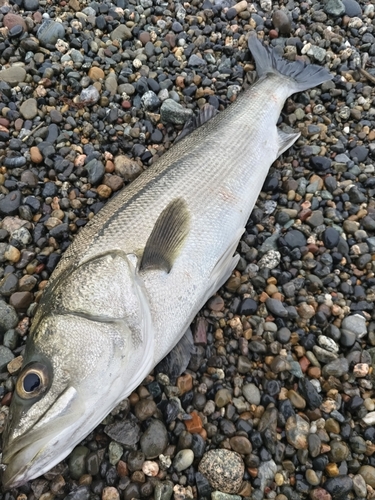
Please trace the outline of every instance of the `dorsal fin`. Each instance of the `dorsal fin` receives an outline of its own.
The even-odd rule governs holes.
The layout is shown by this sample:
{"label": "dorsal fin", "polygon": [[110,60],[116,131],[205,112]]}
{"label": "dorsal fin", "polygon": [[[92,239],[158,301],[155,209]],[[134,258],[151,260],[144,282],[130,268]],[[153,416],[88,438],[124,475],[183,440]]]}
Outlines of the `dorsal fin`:
{"label": "dorsal fin", "polygon": [[175,260],[180,252],[183,244],[189,232],[190,220],[190,214],[186,202],[181,198],[176,198],[165,208],[159,216],[151,233],[147,241],[144,251],[139,270],[158,269],[164,270],[169,273]]}
{"label": "dorsal fin", "polygon": [[201,109],[198,114],[199,115],[194,116],[187,121],[184,126],[179,136],[175,139],[174,143],[176,143],[186,136],[188,135],[196,129],[200,127],[214,117],[218,112],[216,108],[207,102]]}

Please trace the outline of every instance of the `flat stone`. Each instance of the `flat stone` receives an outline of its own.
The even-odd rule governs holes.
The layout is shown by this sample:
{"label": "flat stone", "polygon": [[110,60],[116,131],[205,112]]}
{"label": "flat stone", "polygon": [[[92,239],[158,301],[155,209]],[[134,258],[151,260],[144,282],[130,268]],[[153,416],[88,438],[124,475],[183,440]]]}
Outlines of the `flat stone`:
{"label": "flat stone", "polygon": [[23,67],[17,66],[12,66],[12,67],[5,69],[1,70],[0,73],[0,81],[3,81],[7,83],[12,87],[17,86],[20,82],[24,82],[26,77],[26,71]]}
{"label": "flat stone", "polygon": [[24,119],[30,120],[34,119],[37,115],[38,114],[37,103],[36,99],[32,98],[26,100],[21,104],[20,108],[20,112]]}

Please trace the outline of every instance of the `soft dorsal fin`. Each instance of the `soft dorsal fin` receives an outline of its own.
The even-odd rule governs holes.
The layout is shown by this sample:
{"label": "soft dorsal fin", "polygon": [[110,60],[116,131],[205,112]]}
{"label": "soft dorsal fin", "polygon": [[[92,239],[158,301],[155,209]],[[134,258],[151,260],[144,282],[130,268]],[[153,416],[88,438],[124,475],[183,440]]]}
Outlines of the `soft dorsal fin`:
{"label": "soft dorsal fin", "polygon": [[206,103],[201,109],[197,115],[189,119],[185,124],[179,136],[175,139],[174,143],[176,143],[186,136],[188,135],[196,129],[200,127],[213,118],[219,112],[215,107],[208,103]]}
{"label": "soft dorsal fin", "polygon": [[181,198],[176,198],[165,208],[159,216],[151,233],[147,241],[144,251],[140,266],[140,270],[153,269],[159,269],[164,270],[169,273],[177,256],[180,252],[183,244],[189,232],[190,220],[190,214],[186,202]]}

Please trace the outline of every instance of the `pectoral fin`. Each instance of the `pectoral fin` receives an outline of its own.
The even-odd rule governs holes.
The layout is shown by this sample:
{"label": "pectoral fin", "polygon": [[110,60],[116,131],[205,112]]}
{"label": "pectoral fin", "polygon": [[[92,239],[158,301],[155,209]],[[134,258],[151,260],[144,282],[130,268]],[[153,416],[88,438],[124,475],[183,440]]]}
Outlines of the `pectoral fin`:
{"label": "pectoral fin", "polygon": [[180,252],[184,242],[189,232],[190,220],[190,214],[186,202],[181,198],[177,198],[170,203],[163,211],[158,218],[146,244],[140,266],[140,270],[153,269],[158,269],[165,270],[168,274],[171,270],[174,262]]}
{"label": "pectoral fin", "polygon": [[300,136],[300,133],[292,133],[290,134],[285,132],[280,129],[278,129],[278,135],[279,149],[277,155],[280,156],[281,154],[292,146]]}

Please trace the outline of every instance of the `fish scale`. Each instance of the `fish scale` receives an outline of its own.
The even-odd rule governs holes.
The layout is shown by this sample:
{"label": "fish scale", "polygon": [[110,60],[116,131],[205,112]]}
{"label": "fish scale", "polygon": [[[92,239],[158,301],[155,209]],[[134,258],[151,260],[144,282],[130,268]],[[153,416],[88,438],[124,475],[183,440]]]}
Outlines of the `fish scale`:
{"label": "fish scale", "polygon": [[[16,384],[3,437],[3,462],[8,465],[2,478],[6,488],[15,487],[46,472],[66,456],[118,403],[135,389],[155,366],[179,341],[200,308],[230,276],[239,258],[235,251],[272,162],[298,139],[299,134],[288,134],[277,130],[276,123],[287,96],[327,81],[331,76],[324,68],[299,62],[286,62],[251,35],[249,42],[260,78],[256,84],[241,94],[233,104],[175,145],[158,161],[105,206],[75,238],[50,278],[33,321],[25,352],[23,365]],[[188,341],[177,345],[183,351],[191,348]],[[34,389],[28,391],[29,385],[31,375]],[[174,357],[179,360],[185,357],[181,354]]]}

